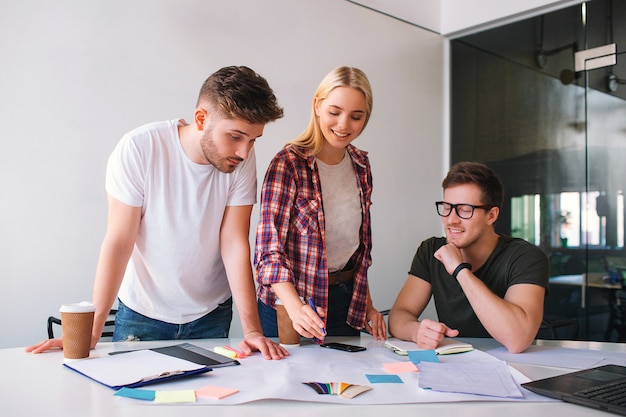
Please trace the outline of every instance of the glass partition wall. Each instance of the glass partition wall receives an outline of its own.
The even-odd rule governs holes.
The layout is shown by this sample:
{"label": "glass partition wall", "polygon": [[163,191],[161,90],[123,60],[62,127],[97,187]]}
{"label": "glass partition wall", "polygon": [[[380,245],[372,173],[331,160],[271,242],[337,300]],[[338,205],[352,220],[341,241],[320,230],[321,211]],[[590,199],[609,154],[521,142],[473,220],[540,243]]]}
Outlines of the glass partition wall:
{"label": "glass partition wall", "polygon": [[[546,298],[545,317],[547,322],[564,325],[556,329],[557,337],[590,340],[626,341],[626,321],[622,324],[622,307],[626,313],[626,296],[622,292],[626,268],[624,197],[626,189],[626,33],[626,2],[615,0],[595,0],[582,4],[451,41],[451,161],[472,160],[484,162],[499,174],[505,186],[505,202],[496,228],[497,232],[523,238],[542,248],[550,257],[551,273],[550,292]],[[613,55],[601,48],[600,59],[614,60],[611,65],[602,65],[587,56],[580,71],[580,52],[605,46],[614,44]],[[550,332],[539,337],[554,337]]]}

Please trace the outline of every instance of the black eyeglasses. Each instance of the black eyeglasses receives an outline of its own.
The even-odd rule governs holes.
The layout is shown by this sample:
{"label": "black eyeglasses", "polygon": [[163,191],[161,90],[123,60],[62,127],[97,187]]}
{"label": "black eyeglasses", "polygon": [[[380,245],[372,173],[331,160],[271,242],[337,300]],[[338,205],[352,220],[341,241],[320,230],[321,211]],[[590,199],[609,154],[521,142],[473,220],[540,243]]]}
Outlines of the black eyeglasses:
{"label": "black eyeglasses", "polygon": [[451,214],[453,209],[455,210],[458,217],[462,219],[470,219],[473,217],[475,209],[483,209],[488,210],[492,208],[492,206],[481,205],[463,204],[453,204],[443,201],[437,201],[435,203],[437,210],[438,215],[443,217],[447,217]]}

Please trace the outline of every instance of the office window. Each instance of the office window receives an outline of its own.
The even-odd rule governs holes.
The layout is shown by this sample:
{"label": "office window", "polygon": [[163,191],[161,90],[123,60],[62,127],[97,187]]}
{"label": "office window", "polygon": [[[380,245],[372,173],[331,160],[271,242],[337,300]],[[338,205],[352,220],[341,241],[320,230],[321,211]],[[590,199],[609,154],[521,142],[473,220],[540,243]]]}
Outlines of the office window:
{"label": "office window", "polygon": [[[607,221],[606,216],[612,214],[604,212],[602,206],[607,196],[597,191],[591,192],[566,192],[542,196],[537,194],[515,197],[511,198],[511,235],[525,240],[536,245],[540,245],[542,232],[541,225],[546,224],[544,233],[549,234],[550,246],[554,248],[563,247],[579,248],[587,245],[598,247],[606,246],[606,235]],[[613,224],[617,224],[617,247],[624,247],[624,196],[620,190],[614,201],[617,209],[615,214],[617,218]],[[546,220],[542,224],[542,217]]]}
{"label": "office window", "polygon": [[540,243],[540,195],[524,195],[526,196],[514,197],[511,200],[511,235],[525,240],[536,245]]}
{"label": "office window", "polygon": [[617,227],[617,248],[624,248],[624,215],[623,217],[624,209],[624,196],[622,190],[618,190],[616,206],[617,208],[617,217],[616,221]]}
{"label": "office window", "polygon": [[[451,84],[450,117],[450,159],[452,163],[470,160],[484,162],[499,175],[505,187],[507,197],[496,226],[497,232],[522,238],[540,247],[550,258],[551,276],[590,273],[605,274],[608,270],[607,257],[626,259],[626,228],[624,195],[626,191],[626,149],[625,142],[626,86],[618,86],[617,90],[607,88],[607,77],[612,74],[623,78],[626,73],[625,25],[618,25],[626,15],[626,1],[594,0],[536,17],[454,39],[450,42]],[[546,299],[546,309],[559,318],[576,318],[580,321],[579,338],[586,340],[607,340],[606,323],[612,311],[607,304],[605,288],[587,291],[575,290],[561,294],[555,289]],[[617,64],[611,67],[575,72],[574,56],[577,51],[607,44],[617,44]]]}
{"label": "office window", "polygon": [[605,245],[605,219],[598,216],[596,203],[600,194],[599,192],[566,192],[560,194],[560,207],[561,213],[559,227],[561,241],[563,247],[579,247],[583,245],[598,246]]}

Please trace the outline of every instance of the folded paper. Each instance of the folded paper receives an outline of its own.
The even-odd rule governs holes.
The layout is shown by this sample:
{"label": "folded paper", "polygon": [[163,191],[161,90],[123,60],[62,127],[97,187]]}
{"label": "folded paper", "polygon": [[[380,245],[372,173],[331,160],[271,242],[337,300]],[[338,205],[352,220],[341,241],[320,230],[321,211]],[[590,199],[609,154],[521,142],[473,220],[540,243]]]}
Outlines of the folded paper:
{"label": "folded paper", "polygon": [[364,386],[346,383],[344,382],[330,382],[326,383],[320,382],[303,382],[303,384],[309,386],[316,392],[321,395],[338,395],[345,398],[351,399],[359,395],[372,389],[371,387]]}

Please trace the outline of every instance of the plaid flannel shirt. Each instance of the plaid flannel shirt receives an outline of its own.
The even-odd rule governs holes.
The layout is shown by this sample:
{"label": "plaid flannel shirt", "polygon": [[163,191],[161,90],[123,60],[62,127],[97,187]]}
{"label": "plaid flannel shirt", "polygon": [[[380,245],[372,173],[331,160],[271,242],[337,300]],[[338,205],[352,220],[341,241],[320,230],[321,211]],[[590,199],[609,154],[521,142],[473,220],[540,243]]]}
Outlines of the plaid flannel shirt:
{"label": "plaid flannel shirt", "polygon": [[[259,223],[256,230],[255,265],[259,299],[267,305],[274,307],[276,298],[270,284],[282,282],[292,282],[300,296],[313,298],[314,303],[326,312],[328,308],[328,272],[325,247],[325,222],[320,181],[317,165],[313,156],[303,157],[295,152],[292,145],[286,145],[270,162],[261,191]],[[349,145],[346,150],[352,160],[360,193],[362,216],[359,247],[348,264],[354,265],[354,288],[347,320],[348,324],[357,329],[361,329],[365,326],[368,288],[367,272],[371,262],[371,225],[370,214],[372,183],[372,175],[367,153]]]}

